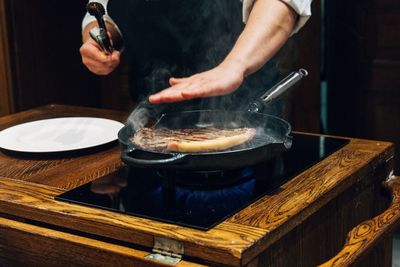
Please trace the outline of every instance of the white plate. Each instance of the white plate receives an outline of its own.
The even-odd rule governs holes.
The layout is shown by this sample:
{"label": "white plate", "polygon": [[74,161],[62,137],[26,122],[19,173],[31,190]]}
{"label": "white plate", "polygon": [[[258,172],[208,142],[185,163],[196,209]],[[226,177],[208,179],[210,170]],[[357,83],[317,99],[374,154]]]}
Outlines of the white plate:
{"label": "white plate", "polygon": [[124,125],[120,122],[102,118],[84,117],[66,117],[41,120],[20,124],[6,129],[0,132],[0,147],[4,149],[20,152],[59,152],[76,150],[93,147],[108,143],[117,139],[118,132]]}

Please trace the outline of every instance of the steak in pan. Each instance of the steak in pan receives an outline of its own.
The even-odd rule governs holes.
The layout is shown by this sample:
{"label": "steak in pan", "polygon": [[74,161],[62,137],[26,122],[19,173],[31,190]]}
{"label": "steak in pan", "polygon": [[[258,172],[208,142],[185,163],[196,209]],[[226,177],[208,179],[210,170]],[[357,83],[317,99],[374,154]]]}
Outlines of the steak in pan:
{"label": "steak in pan", "polygon": [[164,128],[160,129],[148,128],[142,128],[136,132],[134,136],[131,140],[136,146],[144,150],[153,151],[159,151],[180,152],[189,153],[215,151],[222,151],[243,144],[252,140],[256,132],[256,128],[239,128],[229,129],[207,128],[185,129],[168,129]]}

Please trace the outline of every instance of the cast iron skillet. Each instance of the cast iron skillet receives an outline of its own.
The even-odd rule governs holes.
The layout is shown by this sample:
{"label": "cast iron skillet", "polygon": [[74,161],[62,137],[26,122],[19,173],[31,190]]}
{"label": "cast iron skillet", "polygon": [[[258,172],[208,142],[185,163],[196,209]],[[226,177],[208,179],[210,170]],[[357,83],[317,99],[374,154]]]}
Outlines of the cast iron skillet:
{"label": "cast iron skillet", "polygon": [[302,78],[308,74],[306,70],[302,69],[291,74],[265,93],[262,97],[249,105],[249,111],[243,111],[203,110],[167,113],[160,116],[152,127],[159,128],[177,129],[209,127],[224,128],[234,128],[243,127],[256,128],[257,132],[253,140],[245,144],[224,151],[193,153],[153,152],[140,149],[133,144],[130,139],[134,136],[135,132],[134,127],[129,123],[121,129],[118,134],[118,138],[121,146],[121,159],[129,166],[145,168],[186,170],[195,171],[206,171],[235,169],[256,164],[276,157],[291,147],[292,139],[290,135],[291,127],[288,122],[275,116],[261,113],[264,104],[275,99],[290,88]]}

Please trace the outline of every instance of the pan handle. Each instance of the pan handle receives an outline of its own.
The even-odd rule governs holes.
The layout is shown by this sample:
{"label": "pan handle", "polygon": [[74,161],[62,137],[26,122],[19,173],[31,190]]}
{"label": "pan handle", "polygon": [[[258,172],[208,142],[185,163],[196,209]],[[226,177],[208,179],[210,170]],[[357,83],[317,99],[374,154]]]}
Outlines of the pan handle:
{"label": "pan handle", "polygon": [[308,71],[304,69],[299,69],[299,70],[291,73],[271,88],[264,94],[260,97],[260,99],[250,104],[248,108],[248,111],[253,112],[258,112],[262,111],[264,105],[278,98],[284,93],[288,91],[290,89],[304,77],[308,76]]}
{"label": "pan handle", "polygon": [[163,166],[168,166],[183,162],[188,155],[186,154],[173,154],[173,156],[169,158],[163,159],[141,159],[130,156],[129,153],[133,152],[136,148],[132,148],[130,149],[126,149],[121,151],[121,157],[122,161],[129,165],[139,166],[146,167],[150,166],[154,167]]}
{"label": "pan handle", "polygon": [[286,149],[290,149],[292,145],[293,141],[293,137],[289,135],[287,135],[283,143]]}

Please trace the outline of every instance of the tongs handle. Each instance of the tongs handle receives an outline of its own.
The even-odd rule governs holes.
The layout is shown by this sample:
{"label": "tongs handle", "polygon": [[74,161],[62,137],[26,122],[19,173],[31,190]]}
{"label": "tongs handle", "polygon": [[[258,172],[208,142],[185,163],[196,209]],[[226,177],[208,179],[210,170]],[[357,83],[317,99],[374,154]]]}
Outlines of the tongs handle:
{"label": "tongs handle", "polygon": [[108,35],[106,24],[103,18],[105,14],[105,9],[103,5],[97,2],[89,2],[86,7],[88,13],[96,18],[98,24],[98,28],[96,27],[90,30],[89,34],[93,40],[97,42],[101,48],[103,52],[107,55],[112,53],[114,49],[111,43],[111,41]]}
{"label": "tongs handle", "polygon": [[302,78],[307,76],[308,74],[307,70],[303,69],[299,69],[298,71],[290,73],[289,75],[276,84],[260,97],[259,101],[250,104],[249,109],[249,111],[255,112],[259,112],[262,108],[262,104],[260,103],[266,104],[276,99],[293,87],[296,83],[300,81]]}
{"label": "tongs handle", "polygon": [[99,28],[95,27],[90,30],[89,34],[92,39],[97,42],[97,43],[101,48],[103,52],[103,53],[107,55],[112,54],[113,50],[113,48],[109,39],[107,32],[103,28]]}

